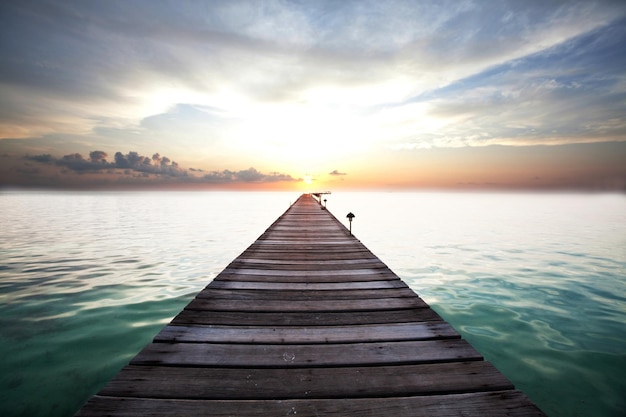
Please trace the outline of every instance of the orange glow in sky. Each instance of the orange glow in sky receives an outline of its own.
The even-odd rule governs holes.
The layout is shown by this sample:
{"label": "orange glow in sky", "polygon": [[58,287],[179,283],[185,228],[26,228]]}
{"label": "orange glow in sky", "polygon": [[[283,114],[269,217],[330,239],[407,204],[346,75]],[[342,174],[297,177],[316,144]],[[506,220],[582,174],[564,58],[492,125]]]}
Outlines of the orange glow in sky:
{"label": "orange glow in sky", "polygon": [[559,4],[485,1],[472,4],[395,1],[381,8],[379,1],[347,1],[337,2],[219,2],[175,4],[125,4],[123,16],[113,3],[74,2],[42,7],[36,2],[3,4],[0,33],[0,187],[150,187],[204,189],[404,189],[427,188],[462,189],[583,189],[622,191],[626,190],[626,104],[620,99],[626,92],[626,3],[576,0]]}

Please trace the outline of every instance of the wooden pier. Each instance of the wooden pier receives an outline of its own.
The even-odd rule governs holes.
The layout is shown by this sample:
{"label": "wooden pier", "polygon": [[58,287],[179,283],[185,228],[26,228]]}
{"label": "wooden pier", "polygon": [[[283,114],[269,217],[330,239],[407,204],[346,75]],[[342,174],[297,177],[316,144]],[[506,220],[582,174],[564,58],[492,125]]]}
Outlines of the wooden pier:
{"label": "wooden pier", "polygon": [[310,196],[305,194],[298,199],[263,235],[229,265],[124,368],[78,412],[77,416],[145,416],[322,416],[541,416],[545,415],[473,348],[335,218]]}

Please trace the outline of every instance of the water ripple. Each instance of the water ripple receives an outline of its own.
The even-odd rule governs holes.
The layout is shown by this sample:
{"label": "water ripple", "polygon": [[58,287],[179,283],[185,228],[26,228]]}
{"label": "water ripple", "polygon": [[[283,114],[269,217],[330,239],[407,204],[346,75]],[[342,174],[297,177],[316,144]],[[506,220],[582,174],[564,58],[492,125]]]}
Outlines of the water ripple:
{"label": "water ripple", "polygon": [[[355,212],[354,233],[513,382],[553,417],[574,415],[617,416],[626,408],[626,383],[622,375],[626,369],[626,200],[615,196],[479,195],[433,193],[342,193],[329,198],[330,211],[342,220],[342,213]],[[3,373],[0,377],[0,415],[48,415],[51,408],[68,417],[140,349],[238,254],[267,228],[297,196],[277,193],[28,193],[0,194],[0,357]]]}

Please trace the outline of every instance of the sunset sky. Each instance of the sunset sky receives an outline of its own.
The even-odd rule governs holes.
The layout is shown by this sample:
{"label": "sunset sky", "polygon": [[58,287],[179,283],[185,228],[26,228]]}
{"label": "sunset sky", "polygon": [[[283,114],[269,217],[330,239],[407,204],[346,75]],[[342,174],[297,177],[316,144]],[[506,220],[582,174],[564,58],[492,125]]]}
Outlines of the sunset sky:
{"label": "sunset sky", "polygon": [[118,186],[259,189],[402,189],[425,188],[460,189],[561,189],[626,190],[626,1],[270,1],[40,1],[4,1],[0,6],[0,186],[72,187],[89,188]]}

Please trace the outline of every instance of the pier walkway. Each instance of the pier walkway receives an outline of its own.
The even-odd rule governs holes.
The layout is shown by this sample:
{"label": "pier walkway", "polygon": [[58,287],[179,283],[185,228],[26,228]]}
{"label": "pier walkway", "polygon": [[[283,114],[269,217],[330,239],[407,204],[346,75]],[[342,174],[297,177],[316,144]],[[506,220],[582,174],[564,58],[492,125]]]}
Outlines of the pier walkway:
{"label": "pier walkway", "polygon": [[77,416],[138,416],[151,415],[174,416],[322,416],[541,416],[545,415],[475,350],[334,217],[309,195],[304,194],[263,235],[229,265],[124,368],[78,412]]}

